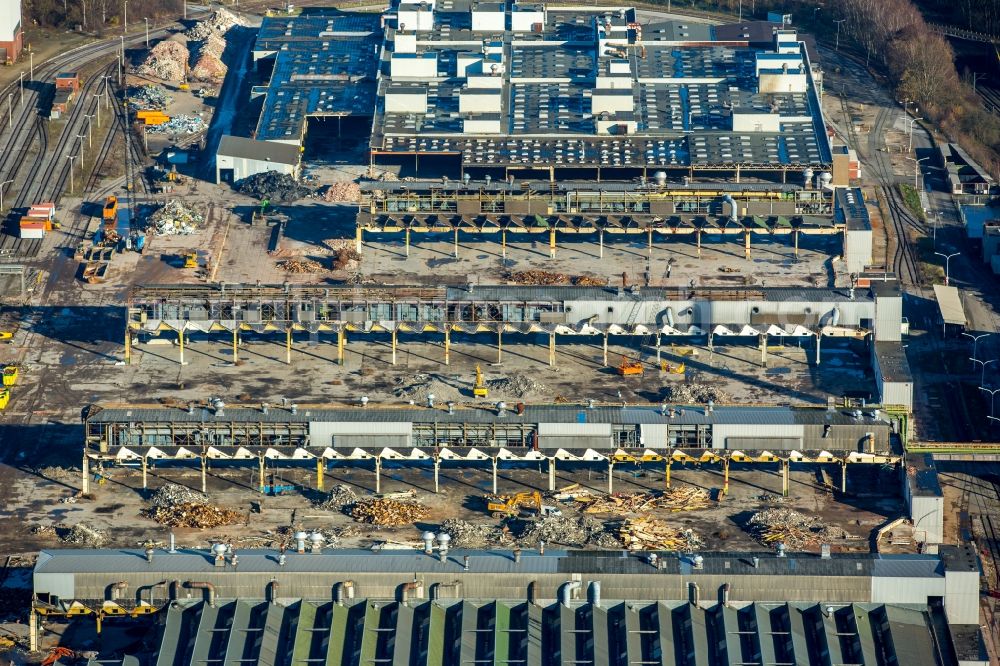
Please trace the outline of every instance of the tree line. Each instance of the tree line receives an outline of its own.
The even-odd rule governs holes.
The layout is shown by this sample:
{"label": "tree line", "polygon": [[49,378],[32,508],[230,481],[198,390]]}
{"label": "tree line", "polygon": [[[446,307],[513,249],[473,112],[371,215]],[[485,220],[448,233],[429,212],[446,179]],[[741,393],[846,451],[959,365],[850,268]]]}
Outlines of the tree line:
{"label": "tree line", "polygon": [[[76,28],[99,33],[108,28],[120,25],[124,19],[124,0],[24,0],[23,9],[26,26],[34,25],[51,28]],[[128,12],[130,21],[142,22],[143,18],[156,19],[169,16],[177,16],[182,10],[183,0],[128,0]]]}

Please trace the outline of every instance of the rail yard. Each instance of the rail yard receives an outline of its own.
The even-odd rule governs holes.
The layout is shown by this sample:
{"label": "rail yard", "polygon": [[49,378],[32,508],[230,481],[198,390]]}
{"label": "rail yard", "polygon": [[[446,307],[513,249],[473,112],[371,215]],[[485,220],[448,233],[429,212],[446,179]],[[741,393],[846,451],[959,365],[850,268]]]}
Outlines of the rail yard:
{"label": "rail yard", "polygon": [[[43,61],[22,44],[0,128],[0,498],[1,590],[0,651],[21,663],[503,664],[995,664],[1000,458],[994,411],[1000,340],[987,248],[991,222],[973,240],[965,211],[999,193],[976,165],[949,166],[938,135],[853,50],[802,33],[791,18],[663,11],[663,7],[573,7],[524,2],[394,0],[389,6],[339,8],[311,0],[284,7],[248,1],[184,6],[184,14],[123,24]],[[954,194],[956,182],[987,194]]]}

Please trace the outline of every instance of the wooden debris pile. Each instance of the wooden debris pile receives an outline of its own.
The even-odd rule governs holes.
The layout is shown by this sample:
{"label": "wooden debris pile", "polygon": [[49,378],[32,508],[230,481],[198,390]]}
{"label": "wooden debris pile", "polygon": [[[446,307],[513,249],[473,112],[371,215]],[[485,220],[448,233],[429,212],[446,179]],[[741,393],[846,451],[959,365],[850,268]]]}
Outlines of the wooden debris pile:
{"label": "wooden debris pile", "polygon": [[572,283],[577,286],[586,286],[603,287],[608,285],[608,279],[606,278],[584,275],[573,277]]}
{"label": "wooden debris pile", "polygon": [[383,498],[360,500],[354,504],[351,511],[351,516],[357,521],[383,526],[398,526],[412,523],[425,518],[429,515],[429,510],[418,502]]}
{"label": "wooden debris pile", "polygon": [[277,263],[278,267],[287,273],[296,274],[313,274],[326,272],[323,265],[316,261],[305,259],[288,259]]}
{"label": "wooden debris pile", "polygon": [[619,538],[628,550],[650,550],[691,551],[701,547],[704,543],[693,530],[674,527],[665,521],[648,517],[626,519],[619,528]]}
{"label": "wooden debris pile", "polygon": [[769,508],[752,515],[748,522],[747,527],[752,537],[761,544],[775,548],[779,543],[783,543],[788,550],[801,550],[807,547],[818,545],[827,535],[827,527],[815,517],[807,516],[790,509],[778,508]]}
{"label": "wooden debris pile", "polygon": [[153,507],[146,511],[145,515],[160,524],[174,527],[209,528],[235,524],[243,521],[244,516],[237,511],[208,504],[192,502],[185,502],[166,507]]}
{"label": "wooden debris pile", "polygon": [[573,495],[574,501],[582,505],[583,513],[620,515],[645,513],[657,509],[674,512],[691,511],[708,508],[710,504],[710,497],[704,489],[688,486],[683,486],[660,493],[647,492],[619,493],[608,495],[594,495],[588,492]]}
{"label": "wooden debris pile", "polygon": [[549,285],[566,284],[569,280],[569,276],[565,274],[541,270],[514,271],[506,275],[507,280],[516,284],[525,285],[539,285],[544,286]]}

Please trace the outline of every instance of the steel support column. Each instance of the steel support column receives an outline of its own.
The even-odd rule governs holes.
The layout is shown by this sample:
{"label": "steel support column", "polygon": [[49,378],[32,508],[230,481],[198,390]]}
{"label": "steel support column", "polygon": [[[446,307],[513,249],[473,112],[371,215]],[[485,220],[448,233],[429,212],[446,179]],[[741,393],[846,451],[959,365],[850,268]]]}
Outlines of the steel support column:
{"label": "steel support column", "polygon": [[702,245],[701,240],[702,233],[700,228],[695,230],[697,249],[697,254],[700,259],[702,252]]}
{"label": "steel support column", "polygon": [[447,367],[450,363],[450,327],[446,325],[444,331],[444,363]]}
{"label": "steel support column", "polygon": [[405,256],[408,257],[410,256],[410,234],[411,232],[409,226],[405,230]]}
{"label": "steel support column", "polygon": [[847,469],[848,465],[846,460],[841,462],[842,469],[841,482],[841,493],[846,495],[847,485]]}
{"label": "steel support column", "polygon": [[548,356],[549,366],[554,368],[556,364],[556,336],[555,331],[549,334]]}
{"label": "steel support column", "polygon": [[238,354],[238,326],[234,326],[233,332],[232,345],[232,359],[234,365],[238,364],[239,359]]}
{"label": "steel support column", "polygon": [[609,459],[608,464],[608,484],[607,491],[609,495],[613,493],[613,470],[614,464],[613,460]]}
{"label": "steel support column", "polygon": [[179,355],[179,363],[181,366],[185,365],[184,358],[184,332],[183,327],[178,333]]}
{"label": "steel support column", "polygon": [[124,359],[126,364],[130,364],[131,358],[131,330],[126,325],[125,334],[125,342]]}
{"label": "steel support column", "polygon": [[375,457],[375,477],[376,487],[375,485],[376,494],[381,493],[381,469],[382,463],[380,457]]}
{"label": "steel support column", "polygon": [[606,331],[603,336],[602,353],[602,362],[604,367],[608,367],[608,334]]}
{"label": "steel support column", "polygon": [[599,238],[599,258],[604,258],[604,230],[600,229],[598,232]]}
{"label": "steel support column", "polygon": [[723,496],[727,496],[729,491],[729,485],[730,459],[726,457],[723,461],[723,465],[724,479],[723,488],[722,492]]}
{"label": "steel support column", "polygon": [[392,354],[391,363],[394,367],[397,363],[397,329],[394,328],[391,333],[391,344]]}
{"label": "steel support column", "polygon": [[344,328],[341,328],[337,333],[337,350],[338,364],[342,366],[345,365],[345,354],[346,332]]}
{"label": "steel support column", "polygon": [[788,497],[789,493],[789,460],[781,460],[782,470],[782,497]]}
{"label": "steel support column", "polygon": [[201,492],[206,494],[207,490],[207,457],[203,454],[200,458],[201,464]]}
{"label": "steel support column", "polygon": [[458,241],[459,231],[457,227],[454,230],[453,252],[454,258],[458,259],[459,255],[459,239]]}
{"label": "steel support column", "polygon": [[671,489],[671,479],[672,459],[667,458],[665,462],[665,486],[667,490]]}
{"label": "steel support column", "polygon": [[262,453],[258,458],[258,464],[259,484],[258,489],[261,494],[265,493],[265,488],[266,484],[265,479],[265,459]]}
{"label": "steel support column", "polygon": [[148,486],[147,479],[147,471],[148,465],[146,456],[141,457],[141,468],[142,488],[146,490]]}
{"label": "steel support column", "polygon": [[497,330],[497,364],[500,364],[502,361],[502,350],[503,352],[502,340],[503,330],[501,325]]}
{"label": "steel support column", "polygon": [[434,468],[434,490],[435,494],[439,493],[439,482],[440,462],[440,458],[435,458],[433,462]]}
{"label": "steel support column", "polygon": [[555,491],[556,481],[556,464],[554,456],[553,458],[549,458],[548,475],[548,489],[551,493],[551,491]]}
{"label": "steel support column", "polygon": [[821,339],[822,333],[818,331],[816,335],[816,344],[815,359],[816,365],[820,365],[821,359]]}
{"label": "steel support column", "polygon": [[792,233],[794,245],[794,256],[797,258],[799,255],[799,230],[795,229]]}
{"label": "steel support column", "polygon": [[355,243],[355,250],[360,254],[362,249],[363,239],[363,230],[361,226],[357,224],[356,228]]}
{"label": "steel support column", "polygon": [[324,490],[324,479],[325,474],[324,465],[324,460],[321,456],[316,459],[316,486],[317,490],[322,491]]}
{"label": "steel support column", "polygon": [[286,364],[290,365],[291,363],[292,344],[293,330],[291,326],[286,329]]}
{"label": "steel support column", "polygon": [[767,348],[768,334],[763,334],[759,336],[759,342],[761,357],[761,367],[767,367]]}
{"label": "steel support column", "polygon": [[492,492],[495,496],[498,492],[498,459],[495,457],[491,458],[492,472]]}
{"label": "steel support column", "polygon": [[82,494],[88,494],[90,491],[90,466],[88,457],[85,452],[82,461],[81,491]]}
{"label": "steel support column", "polygon": [[658,367],[660,367],[661,361],[661,335],[659,331],[657,331],[656,336],[656,362]]}
{"label": "steel support column", "polygon": [[744,233],[745,259],[750,261],[751,255],[751,239],[749,230],[745,230]]}
{"label": "steel support column", "polygon": [[555,258],[556,254],[556,232],[554,228],[550,228],[549,235],[549,244],[550,258]]}
{"label": "steel support column", "polygon": [[506,231],[506,229],[501,230],[502,250],[502,258],[506,260],[507,254]]}

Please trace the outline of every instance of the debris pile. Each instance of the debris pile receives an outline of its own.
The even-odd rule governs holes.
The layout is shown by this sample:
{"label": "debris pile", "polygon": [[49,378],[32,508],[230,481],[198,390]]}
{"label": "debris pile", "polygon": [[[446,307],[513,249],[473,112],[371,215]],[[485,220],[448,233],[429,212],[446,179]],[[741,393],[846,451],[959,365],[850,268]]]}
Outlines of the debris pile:
{"label": "debris pile", "polygon": [[262,200],[267,199],[272,202],[291,202],[304,197],[309,194],[310,190],[296,182],[290,175],[280,173],[276,171],[269,171],[256,174],[241,180],[237,184],[237,190],[242,194]]}
{"label": "debris pile", "polygon": [[224,9],[218,9],[209,17],[197,23],[190,29],[185,34],[190,40],[203,41],[212,36],[224,36],[235,27],[247,25],[245,21],[240,17]]}
{"label": "debris pile", "polygon": [[243,516],[239,512],[209,504],[206,496],[175,484],[167,484],[156,492],[150,499],[150,507],[144,511],[143,515],[163,525],[177,527],[210,528],[233,524],[242,520]]}
{"label": "debris pile", "polygon": [[328,186],[323,194],[324,201],[329,202],[347,202],[354,203],[360,200],[361,194],[361,190],[357,183],[353,182],[339,182]]}
{"label": "debris pile", "polygon": [[621,544],[613,535],[607,532],[603,523],[589,516],[571,517],[556,515],[548,515],[540,520],[528,523],[527,528],[516,538],[520,546],[537,546],[540,541],[572,547],[620,548]]}
{"label": "debris pile", "polygon": [[817,518],[805,515],[790,509],[780,508],[769,508],[756,513],[749,519],[747,527],[752,537],[761,544],[775,548],[778,543],[784,543],[788,550],[801,550],[806,547],[818,545],[821,540],[828,536],[828,528]]}
{"label": "debris pile", "polygon": [[512,398],[521,398],[547,391],[547,387],[539,382],[523,374],[517,374],[512,376],[488,380],[485,383],[486,387],[492,392]]}
{"label": "debris pile", "polygon": [[381,526],[398,526],[412,523],[427,517],[429,512],[426,507],[417,502],[384,498],[373,498],[359,501],[354,504],[351,511],[351,515],[356,521],[369,523]]}
{"label": "debris pile", "polygon": [[337,251],[333,267],[334,270],[357,271],[362,257],[354,247],[348,246]]}
{"label": "debris pile", "polygon": [[506,541],[510,542],[510,535],[502,528],[488,524],[471,522],[458,519],[448,519],[442,525],[440,531],[448,534],[451,538],[451,546],[455,548],[484,549],[496,547]]}
{"label": "debris pile", "polygon": [[107,533],[103,531],[89,526],[83,523],[78,523],[65,532],[61,538],[64,543],[83,546],[91,548],[100,548],[108,544],[109,539]]}
{"label": "debris pile", "polygon": [[190,71],[191,76],[197,80],[219,82],[224,79],[228,69],[221,58],[226,48],[226,42],[224,38],[216,34],[211,34],[196,47],[192,49],[192,65]]}
{"label": "debris pile", "polygon": [[327,495],[322,501],[316,504],[316,508],[332,511],[342,511],[344,507],[352,505],[358,501],[358,496],[352,489],[344,485],[336,485]]}
{"label": "debris pile", "polygon": [[188,235],[195,232],[204,221],[204,217],[196,211],[177,200],[173,200],[155,211],[148,219],[148,227],[154,229],[156,234],[161,236],[176,235]]}
{"label": "debris pile", "polygon": [[152,77],[167,81],[183,81],[189,54],[186,45],[174,37],[155,44],[145,59],[136,70],[138,74]]}
{"label": "debris pile", "polygon": [[505,277],[507,281],[522,285],[539,285],[543,286],[550,285],[564,284],[569,281],[569,277],[565,274],[540,270],[528,270],[524,271],[517,271],[508,273]]}
{"label": "debris pile", "polygon": [[708,508],[710,501],[709,495],[705,490],[691,486],[685,486],[659,493],[646,492],[620,493],[609,495],[594,495],[587,491],[572,495],[573,500],[583,506],[583,513],[621,515],[631,513],[637,514],[657,509],[667,510],[673,512],[690,511]]}
{"label": "debris pile", "polygon": [[608,279],[604,278],[586,275],[581,275],[573,278],[572,283],[577,286],[590,286],[603,287],[608,285]]}
{"label": "debris pile", "polygon": [[459,389],[450,384],[451,379],[436,375],[430,375],[421,373],[408,376],[402,376],[397,380],[399,385],[393,390],[396,396],[404,400],[411,400],[416,403],[425,404],[430,395],[434,396],[437,404],[444,404],[450,401],[458,402],[464,399]]}
{"label": "debris pile", "polygon": [[669,385],[663,391],[663,401],[682,404],[694,404],[711,402],[718,403],[730,402],[733,398],[722,389],[699,383]]}
{"label": "debris pile", "polygon": [[152,133],[171,134],[192,134],[200,132],[206,129],[207,125],[202,117],[195,115],[178,115],[170,118],[170,120],[159,125],[148,126],[147,131]]}
{"label": "debris pile", "polygon": [[286,273],[295,274],[313,274],[322,273],[326,270],[321,263],[313,260],[305,259],[289,259],[278,262],[277,266]]}
{"label": "debris pile", "polygon": [[164,88],[160,86],[149,84],[144,85],[134,86],[127,87],[126,98],[130,107],[140,110],[165,110],[172,101],[172,97],[168,95]]}
{"label": "debris pile", "polygon": [[677,528],[670,525],[665,521],[648,517],[626,519],[619,528],[619,535],[626,548],[630,550],[654,550],[691,551],[701,547],[704,543],[693,530]]}

